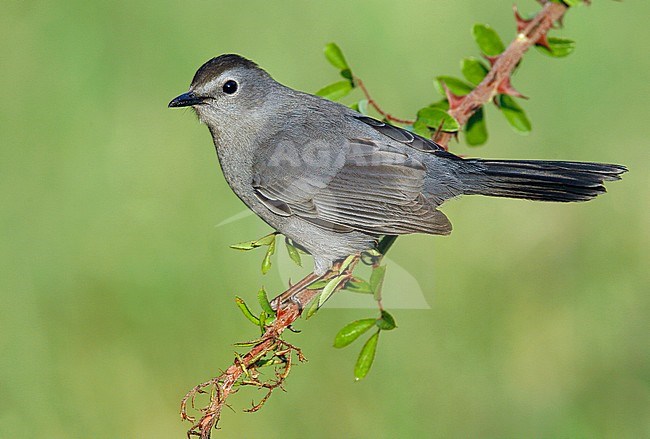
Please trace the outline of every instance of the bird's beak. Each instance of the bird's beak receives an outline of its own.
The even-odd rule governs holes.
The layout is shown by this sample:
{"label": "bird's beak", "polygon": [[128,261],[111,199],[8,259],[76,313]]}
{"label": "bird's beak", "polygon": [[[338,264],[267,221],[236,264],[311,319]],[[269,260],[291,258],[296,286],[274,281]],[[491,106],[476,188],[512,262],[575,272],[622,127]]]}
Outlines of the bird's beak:
{"label": "bird's beak", "polygon": [[176,107],[185,107],[197,105],[204,103],[204,98],[197,96],[192,92],[188,92],[183,94],[182,94],[172,100],[167,106],[171,108]]}

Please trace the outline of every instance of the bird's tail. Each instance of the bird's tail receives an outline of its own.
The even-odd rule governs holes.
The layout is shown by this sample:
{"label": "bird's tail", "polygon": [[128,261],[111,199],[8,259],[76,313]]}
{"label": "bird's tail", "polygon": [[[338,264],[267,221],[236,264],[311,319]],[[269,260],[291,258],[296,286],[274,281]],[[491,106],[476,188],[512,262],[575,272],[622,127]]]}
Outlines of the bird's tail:
{"label": "bird's tail", "polygon": [[581,162],[553,161],[494,160],[466,159],[460,175],[459,176],[463,185],[463,193],[502,197],[527,199],[541,201],[567,202],[582,201],[587,201],[605,192],[604,181],[619,180],[621,174],[627,171],[626,167],[618,165]]}

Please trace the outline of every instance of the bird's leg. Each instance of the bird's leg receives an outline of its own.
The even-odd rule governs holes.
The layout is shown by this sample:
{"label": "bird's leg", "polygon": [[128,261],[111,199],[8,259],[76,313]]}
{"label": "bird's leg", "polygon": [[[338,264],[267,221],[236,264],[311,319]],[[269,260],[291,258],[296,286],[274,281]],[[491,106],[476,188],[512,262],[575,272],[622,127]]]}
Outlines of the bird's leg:
{"label": "bird's leg", "polygon": [[324,275],[318,275],[314,273],[311,273],[296,283],[292,285],[285,291],[281,294],[276,297],[271,301],[271,305],[273,309],[277,311],[280,307],[280,305],[286,301],[290,301],[294,302],[295,295],[307,287],[311,284],[317,281],[326,276],[327,276],[328,272]]}
{"label": "bird's leg", "polygon": [[326,281],[331,279],[344,273],[351,273],[359,259],[360,255],[356,254],[350,256],[344,260],[336,261],[328,271],[322,275],[318,275],[312,272],[295,284],[291,285],[287,290],[272,300],[271,305],[275,311],[279,310],[282,304],[286,302],[290,302],[296,305],[301,313],[304,306],[317,294],[323,289],[321,288],[308,288],[317,281]]}

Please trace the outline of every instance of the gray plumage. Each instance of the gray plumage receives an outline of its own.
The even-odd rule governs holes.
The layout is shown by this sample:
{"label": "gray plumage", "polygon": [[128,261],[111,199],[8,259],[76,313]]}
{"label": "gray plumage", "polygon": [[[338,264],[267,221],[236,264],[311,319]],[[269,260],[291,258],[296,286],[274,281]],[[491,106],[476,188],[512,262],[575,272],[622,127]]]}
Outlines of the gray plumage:
{"label": "gray plumage", "polygon": [[626,168],[618,165],[553,161],[510,161],[462,159],[446,151],[434,142],[407,131],[360,114],[343,105],[291,89],[276,82],[253,62],[236,55],[223,55],[207,62],[197,71],[188,92],[171,101],[169,107],[192,106],[200,119],[210,129],[225,178],[237,196],[269,225],[294,241],[314,256],[316,274],[323,274],[335,261],[354,253],[373,248],[380,236],[419,233],[445,235],[451,232],[450,220],[437,208],[446,200],[464,194],[473,194],[547,201],[585,201],[605,192],[603,181],[619,179]]}

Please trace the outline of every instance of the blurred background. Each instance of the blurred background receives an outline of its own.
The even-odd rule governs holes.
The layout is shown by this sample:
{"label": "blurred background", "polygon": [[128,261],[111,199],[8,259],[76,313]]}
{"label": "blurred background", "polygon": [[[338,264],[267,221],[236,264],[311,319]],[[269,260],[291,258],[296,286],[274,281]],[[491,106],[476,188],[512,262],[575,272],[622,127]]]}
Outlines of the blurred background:
{"label": "blurred background", "polygon": [[[213,376],[233,361],[234,342],[250,339],[257,334],[234,306],[235,293],[253,303],[260,284],[277,293],[284,285],[276,268],[263,278],[259,271],[262,253],[237,253],[227,245],[263,236],[270,229],[253,215],[217,228],[219,223],[244,209],[223,180],[208,132],[189,111],[167,110],[168,100],[185,91],[195,71],[207,58],[233,51],[255,60],[281,82],[311,93],[339,77],[322,55],[323,45],[335,40],[383,107],[404,118],[438,98],[431,83],[435,75],[459,75],[460,59],[478,53],[469,30],[475,22],[491,24],[507,40],[514,36],[510,3],[493,0],[428,0],[353,2],[186,1],[181,2],[8,1],[0,6],[0,36],[3,103],[0,107],[0,432],[2,438],[182,438],[189,425],[178,418],[179,400],[193,385]],[[329,309],[298,325],[304,332],[287,338],[302,347],[310,362],[294,368],[284,393],[277,393],[257,415],[240,411],[264,393],[250,388],[231,399],[234,411],[225,410],[218,437],[390,438],[395,437],[650,437],[650,158],[647,128],[650,75],[648,2],[598,1],[570,12],[557,35],[577,40],[577,51],[566,59],[552,59],[534,51],[526,57],[513,84],[531,99],[523,103],[534,125],[530,136],[516,135],[497,111],[487,111],[490,142],[477,150],[453,144],[456,153],[498,158],[590,160],[625,164],[631,169],[622,181],[607,185],[609,193],[587,204],[559,205],[470,197],[451,202],[443,208],[455,226],[450,237],[408,237],[399,239],[390,256],[416,279],[431,309],[394,309],[399,329],[382,335],[375,365],[366,381],[354,383],[352,370],[360,342],[343,351],[331,348],[335,332],[349,321],[374,315],[367,309]],[[522,12],[536,12],[537,2],[521,0]],[[385,296],[403,294],[393,287]]]}

